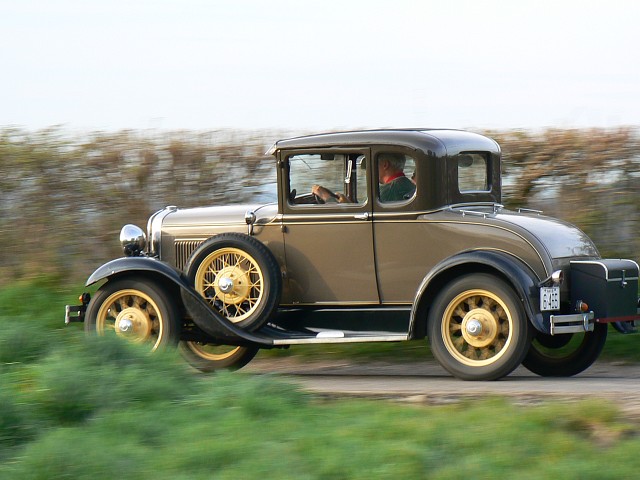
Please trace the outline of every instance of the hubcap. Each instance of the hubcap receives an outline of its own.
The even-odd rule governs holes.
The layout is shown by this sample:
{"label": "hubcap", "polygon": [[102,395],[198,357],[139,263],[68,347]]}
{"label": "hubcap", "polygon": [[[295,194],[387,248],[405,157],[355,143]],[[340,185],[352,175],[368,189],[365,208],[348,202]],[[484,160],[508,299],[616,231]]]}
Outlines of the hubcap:
{"label": "hubcap", "polygon": [[476,367],[491,364],[503,355],[511,341],[512,323],[511,313],[505,303],[496,295],[488,291],[479,289],[466,291],[453,298],[445,310],[442,321],[442,337],[445,346],[451,355],[463,364]]}
{"label": "hubcap", "polygon": [[148,313],[137,308],[130,307],[123,310],[116,316],[114,328],[115,327],[116,334],[124,336],[131,340],[138,342],[145,341],[151,335],[153,324]]}
{"label": "hubcap", "polygon": [[479,336],[482,332],[482,325],[479,321],[474,318],[467,322],[466,329],[467,334],[471,336],[475,337]]}
{"label": "hubcap", "polygon": [[120,333],[126,333],[133,329],[133,322],[128,318],[124,318],[126,319],[121,319],[116,322],[116,330]]}
{"label": "hubcap", "polygon": [[231,266],[223,269],[217,273],[214,283],[214,287],[217,297],[221,299],[224,303],[236,305],[241,303],[247,299],[250,292],[250,280],[246,271],[237,266]]}
{"label": "hubcap", "polygon": [[163,323],[159,308],[153,299],[145,293],[136,289],[123,289],[115,292],[105,299],[98,311],[96,318],[96,330],[98,334],[103,335],[109,331],[113,331],[117,335],[137,343],[148,341],[152,344],[153,351],[157,348],[164,334]]}
{"label": "hubcap", "polygon": [[233,290],[234,284],[233,280],[230,278],[226,277],[219,279],[218,284],[219,290],[224,293],[229,293]]}
{"label": "hubcap", "polygon": [[232,322],[240,322],[254,313],[262,303],[264,284],[263,274],[257,262],[249,255],[241,249],[226,247],[214,251],[203,260],[196,271],[195,280],[195,288],[215,309]]}
{"label": "hubcap", "polygon": [[474,309],[467,313],[463,319],[461,328],[463,337],[467,343],[476,348],[482,348],[487,346],[496,340],[497,328],[497,323],[491,312],[480,308]]}

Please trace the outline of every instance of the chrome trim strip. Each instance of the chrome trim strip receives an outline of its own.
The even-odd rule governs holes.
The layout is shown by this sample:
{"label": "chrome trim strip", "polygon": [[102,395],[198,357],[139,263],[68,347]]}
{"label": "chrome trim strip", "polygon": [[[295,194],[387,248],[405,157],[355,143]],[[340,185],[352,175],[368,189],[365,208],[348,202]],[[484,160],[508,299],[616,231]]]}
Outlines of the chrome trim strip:
{"label": "chrome trim strip", "polygon": [[541,215],[544,213],[542,210],[540,210],[525,208],[520,207],[517,210],[518,213],[532,213],[536,214]]}
{"label": "chrome trim strip", "polygon": [[364,212],[357,210],[351,210],[353,211],[336,214],[316,215],[290,214],[285,214],[283,220],[288,223],[313,225],[320,224],[324,224],[336,221],[343,221],[346,223],[361,223],[361,221],[355,221],[355,215],[360,215],[366,213],[370,215],[372,214],[368,211]]}
{"label": "chrome trim strip", "polygon": [[408,335],[404,334],[402,335],[368,336],[336,337],[320,337],[281,339],[277,339],[273,341],[273,345],[291,345],[314,344],[352,343],[383,342],[396,342],[408,340]]}
{"label": "chrome trim strip", "polygon": [[[194,222],[187,225],[183,224],[176,224],[168,223],[164,225],[166,228],[179,227],[181,228],[186,226],[191,229],[196,228],[214,228],[225,227],[238,229],[236,231],[242,231],[246,230],[247,225],[243,215],[243,218],[241,222],[226,222],[214,223]],[[253,226],[257,227],[264,227],[276,223],[281,219],[275,217],[264,222],[264,219],[257,219]]]}
{"label": "chrome trim strip", "polygon": [[151,216],[148,221],[147,230],[149,245],[149,255],[161,257],[161,242],[162,224],[165,217],[171,213],[177,211],[177,206],[166,206],[164,209],[160,210]]}
{"label": "chrome trim strip", "polygon": [[[346,306],[351,307],[355,305],[360,305],[366,307],[357,309],[358,312],[365,311],[380,312],[382,307],[385,311],[404,311],[409,312],[412,305],[411,303],[406,303],[400,304],[396,302],[392,303],[373,303],[370,301],[345,301],[341,302],[331,301],[305,302],[284,303],[280,304],[280,308],[293,309],[308,306],[322,306],[337,307],[335,310],[344,311],[344,309],[337,308],[339,307]],[[327,309],[323,309],[323,311],[332,310],[331,308]]]}

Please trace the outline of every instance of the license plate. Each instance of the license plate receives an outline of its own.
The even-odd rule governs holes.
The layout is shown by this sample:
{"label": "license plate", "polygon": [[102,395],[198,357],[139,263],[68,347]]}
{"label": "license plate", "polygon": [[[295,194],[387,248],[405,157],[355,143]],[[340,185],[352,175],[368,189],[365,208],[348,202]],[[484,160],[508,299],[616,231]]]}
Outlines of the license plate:
{"label": "license plate", "polygon": [[545,311],[560,310],[560,287],[542,287],[540,290],[540,310]]}

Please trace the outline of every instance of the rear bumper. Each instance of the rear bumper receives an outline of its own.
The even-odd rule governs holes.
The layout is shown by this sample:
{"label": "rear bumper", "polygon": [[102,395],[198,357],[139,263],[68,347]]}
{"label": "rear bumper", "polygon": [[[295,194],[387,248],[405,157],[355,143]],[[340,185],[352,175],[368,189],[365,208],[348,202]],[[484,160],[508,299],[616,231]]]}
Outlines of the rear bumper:
{"label": "rear bumper", "polygon": [[580,333],[593,331],[595,327],[594,314],[592,311],[587,313],[567,315],[550,315],[550,334],[553,335],[571,333]]}
{"label": "rear bumper", "polygon": [[[571,333],[580,333],[593,331],[596,323],[613,323],[614,325],[620,322],[629,323],[632,329],[635,321],[640,321],[640,310],[639,308],[637,314],[628,316],[620,317],[598,318],[594,320],[594,312],[590,312],[581,314],[565,315],[550,315],[550,322],[551,328],[550,332],[552,335]],[[635,330],[629,330],[622,333],[630,333]]]}

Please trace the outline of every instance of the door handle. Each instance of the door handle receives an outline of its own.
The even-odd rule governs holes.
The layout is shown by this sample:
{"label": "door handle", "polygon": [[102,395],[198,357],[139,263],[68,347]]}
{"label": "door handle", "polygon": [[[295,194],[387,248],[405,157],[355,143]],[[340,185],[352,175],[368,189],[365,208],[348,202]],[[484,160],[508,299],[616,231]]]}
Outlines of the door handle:
{"label": "door handle", "polygon": [[369,220],[370,216],[369,212],[363,212],[365,213],[353,215],[355,216],[353,217],[358,220]]}

